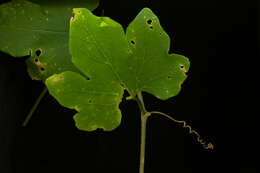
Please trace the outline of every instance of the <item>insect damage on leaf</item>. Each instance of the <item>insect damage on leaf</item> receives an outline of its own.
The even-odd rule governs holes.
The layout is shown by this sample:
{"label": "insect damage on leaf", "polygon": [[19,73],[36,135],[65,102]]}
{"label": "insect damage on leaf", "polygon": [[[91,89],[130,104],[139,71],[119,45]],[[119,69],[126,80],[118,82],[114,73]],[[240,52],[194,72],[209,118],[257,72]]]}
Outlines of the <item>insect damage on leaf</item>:
{"label": "insect damage on leaf", "polygon": [[[31,56],[27,60],[27,70],[32,79],[45,81],[44,80],[48,77],[56,73],[60,73],[64,71],[77,71],[77,70],[71,61],[71,57],[68,46],[69,36],[69,20],[72,15],[72,8],[80,6],[88,8],[92,10],[96,8],[98,4],[98,0],[87,0],[83,1],[77,0],[72,1],[68,0],[61,1],[55,0],[50,1],[32,0],[14,0],[11,2],[5,3],[0,6],[0,50],[15,57]],[[29,54],[29,50],[31,50],[32,54]]]}
{"label": "insect damage on leaf", "polygon": [[[77,104],[78,112],[74,117],[77,127],[82,130],[91,131],[100,128],[107,130],[112,130],[120,124],[121,113],[118,108],[122,98],[124,89],[128,91],[131,98],[135,98],[137,93],[144,91],[149,93],[160,99],[165,100],[178,94],[181,88],[181,85],[187,77],[185,73],[189,68],[189,62],[187,58],[183,56],[175,54],[169,54],[170,41],[169,37],[162,28],[157,17],[153,13],[150,9],[144,8],[130,24],[125,32],[120,24],[107,17],[98,17],[94,15],[87,9],[82,8],[78,9],[74,9],[74,17],[70,24],[70,49],[73,64],[77,67],[80,73],[70,72],[61,73],[63,80],[54,82],[56,74],[45,81],[50,93],[64,106],[73,109]],[[92,79],[86,81],[86,76]]]}
{"label": "insect damage on leaf", "polygon": [[41,56],[42,52],[41,48],[40,50],[39,48],[38,50],[36,50],[35,54],[37,55],[35,56],[39,56],[37,57]]}

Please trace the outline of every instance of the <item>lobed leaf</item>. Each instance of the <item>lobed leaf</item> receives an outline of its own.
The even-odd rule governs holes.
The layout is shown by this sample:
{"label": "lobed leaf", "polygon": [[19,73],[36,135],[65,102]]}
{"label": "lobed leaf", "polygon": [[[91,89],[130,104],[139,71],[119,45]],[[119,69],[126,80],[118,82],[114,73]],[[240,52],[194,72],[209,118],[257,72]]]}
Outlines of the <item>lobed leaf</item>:
{"label": "lobed leaf", "polygon": [[[182,83],[186,77],[185,73],[189,68],[189,60],[183,56],[175,54],[169,54],[170,41],[169,37],[161,27],[158,19],[149,8],[144,8],[127,28],[126,34],[120,24],[107,17],[98,17],[94,15],[87,9],[81,8],[73,10],[75,14],[70,23],[70,51],[72,55],[72,61],[82,74],[71,72],[65,72],[60,74],[54,75],[46,80],[46,84],[51,94],[64,106],[78,111],[75,117],[76,124],[79,129],[90,131],[100,128],[107,130],[111,130],[117,127],[120,123],[121,114],[118,105],[120,104],[124,88],[128,91],[134,99],[138,92],[145,91],[155,96],[160,99],[167,99],[178,94],[181,88]],[[91,103],[87,102],[91,99]]]}

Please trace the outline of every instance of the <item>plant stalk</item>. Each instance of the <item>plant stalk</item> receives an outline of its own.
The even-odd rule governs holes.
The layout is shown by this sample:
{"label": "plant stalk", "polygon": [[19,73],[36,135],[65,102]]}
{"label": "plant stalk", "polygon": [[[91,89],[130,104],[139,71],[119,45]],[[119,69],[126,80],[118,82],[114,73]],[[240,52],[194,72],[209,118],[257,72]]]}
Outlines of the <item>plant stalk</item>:
{"label": "plant stalk", "polygon": [[137,94],[136,100],[141,111],[141,135],[140,152],[140,162],[139,173],[144,173],[145,154],[145,148],[146,132],[146,126],[147,118],[149,117],[150,113],[146,111],[142,96],[141,92]]}
{"label": "plant stalk", "polygon": [[36,101],[30,110],[27,116],[26,117],[26,118],[22,125],[24,127],[27,125],[35,111],[42,99],[44,97],[48,90],[47,87],[44,87],[44,88],[40,95],[37,99]]}
{"label": "plant stalk", "polygon": [[147,119],[148,117],[144,115],[141,115],[141,137],[140,152],[140,162],[139,173],[144,173],[144,169],[145,157],[145,148],[146,140],[145,142],[146,138],[146,125]]}

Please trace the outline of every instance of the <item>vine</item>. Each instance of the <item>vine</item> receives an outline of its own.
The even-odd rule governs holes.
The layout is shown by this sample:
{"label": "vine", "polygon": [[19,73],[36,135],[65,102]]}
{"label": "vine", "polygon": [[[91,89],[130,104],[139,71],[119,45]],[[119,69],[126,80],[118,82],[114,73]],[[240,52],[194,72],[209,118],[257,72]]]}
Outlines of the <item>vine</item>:
{"label": "vine", "polygon": [[[121,25],[108,17],[97,17],[90,11],[97,7],[99,1],[91,0],[80,4],[85,8],[73,8],[76,4],[69,1],[61,6],[58,1],[53,1],[53,4],[43,3],[34,3],[24,0],[17,0],[0,6],[0,36],[7,37],[16,33],[17,28],[21,30],[17,38],[27,39],[28,44],[22,46],[16,41],[16,37],[11,37],[7,43],[0,40],[0,50],[17,57],[28,55],[27,65],[29,74],[33,79],[41,80],[46,86],[31,109],[22,126],[27,125],[34,112],[47,91],[63,106],[77,111],[74,117],[75,122],[78,129],[90,132],[100,128],[106,131],[111,131],[120,125],[122,115],[119,106],[125,89],[131,95],[126,99],[134,99],[138,104],[141,114],[141,133],[139,173],[144,173],[146,129],[147,119],[152,115],[160,115],[167,118],[189,130],[189,134],[195,134],[197,142],[207,149],[214,149],[213,144],[205,142],[201,137],[198,132],[194,130],[184,121],[177,120],[169,115],[156,111],[147,112],[141,92],[147,92],[162,100],[168,99],[177,95],[181,89],[181,84],[185,81],[190,65],[188,58],[177,54],[169,54],[170,38],[161,26],[158,17],[148,8],[144,8],[129,25],[125,32]],[[12,27],[14,23],[19,23],[19,28]],[[35,29],[36,26],[43,26],[43,28]],[[46,35],[51,40],[45,41]],[[70,18],[70,26],[66,25]],[[56,12],[62,10],[62,15]]]}

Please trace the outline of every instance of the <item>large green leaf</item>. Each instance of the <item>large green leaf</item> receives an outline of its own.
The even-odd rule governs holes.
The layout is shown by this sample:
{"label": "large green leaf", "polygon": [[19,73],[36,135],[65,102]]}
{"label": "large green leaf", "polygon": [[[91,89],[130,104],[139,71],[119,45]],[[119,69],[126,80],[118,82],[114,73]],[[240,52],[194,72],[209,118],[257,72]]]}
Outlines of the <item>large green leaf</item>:
{"label": "large green leaf", "polygon": [[69,35],[69,20],[72,15],[72,7],[85,7],[91,10],[95,9],[98,4],[98,0],[86,0],[82,1],[78,0],[65,0],[61,1],[55,0],[48,0],[44,1],[38,0],[30,0],[31,2],[24,0],[13,0],[12,2],[6,3],[0,6],[0,50],[9,54],[15,57],[21,57],[31,55],[27,61],[28,71],[32,79],[43,80],[53,74],[69,70],[70,71],[76,71],[76,69],[71,62],[71,58],[68,47]]}
{"label": "large green leaf", "polygon": [[107,17],[100,17],[94,16],[88,9],[74,9],[75,16],[71,19],[70,34],[70,49],[74,65],[81,71],[84,76],[74,72],[66,72],[54,75],[46,80],[46,84],[51,94],[64,106],[78,111],[74,118],[79,129],[90,131],[100,127],[106,130],[111,130],[117,127],[120,123],[121,113],[118,107],[122,97],[125,88],[134,99],[138,92],[145,91],[155,96],[160,99],[167,99],[179,93],[182,83],[186,77],[185,73],[189,68],[189,60],[183,56],[175,54],[168,54],[170,42],[169,38],[160,25],[159,20],[150,9],[144,8],[135,19],[129,26],[125,35],[121,25]]}

